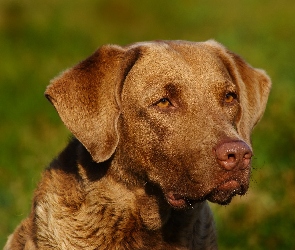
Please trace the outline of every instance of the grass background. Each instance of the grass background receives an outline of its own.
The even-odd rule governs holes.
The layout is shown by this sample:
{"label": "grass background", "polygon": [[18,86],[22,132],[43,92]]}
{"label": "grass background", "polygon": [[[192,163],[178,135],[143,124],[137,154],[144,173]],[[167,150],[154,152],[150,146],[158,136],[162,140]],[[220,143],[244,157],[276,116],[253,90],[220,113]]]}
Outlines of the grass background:
{"label": "grass background", "polygon": [[43,93],[48,82],[62,70],[71,66],[89,55],[102,44],[111,43],[123,45],[137,41],[160,39],[178,39],[200,41],[214,38],[242,56],[255,67],[264,68],[273,79],[273,86],[265,116],[253,133],[253,144],[255,152],[251,185],[248,194],[240,198],[236,197],[230,206],[211,205],[215,214],[219,238],[220,249],[295,249],[295,71],[295,1],[291,0],[242,0],[238,1],[220,0],[127,0],[123,1],[115,0],[45,0],[41,1],[25,0],[0,0],[0,249],[4,244],[6,238],[29,212],[33,191],[45,166],[66,144],[69,133],[64,127],[54,109],[44,97]]}

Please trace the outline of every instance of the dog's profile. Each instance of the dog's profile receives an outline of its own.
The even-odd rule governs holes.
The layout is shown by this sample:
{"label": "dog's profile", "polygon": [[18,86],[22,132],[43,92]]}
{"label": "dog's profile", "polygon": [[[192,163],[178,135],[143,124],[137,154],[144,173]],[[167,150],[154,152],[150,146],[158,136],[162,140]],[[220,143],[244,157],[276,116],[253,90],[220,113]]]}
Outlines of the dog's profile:
{"label": "dog's profile", "polygon": [[214,222],[207,200],[221,204],[228,204],[234,195],[243,195],[248,190],[252,152],[249,134],[263,115],[271,85],[270,80],[263,70],[253,68],[236,55],[215,41],[206,42],[170,41],[161,41],[137,43],[124,47],[113,45],[102,46],[93,55],[54,79],[46,90],[45,95],[55,107],[62,120],[74,136],[67,146],[45,171],[34,196],[31,213],[16,229],[6,242],[5,250],[66,249],[217,249],[217,243]]}

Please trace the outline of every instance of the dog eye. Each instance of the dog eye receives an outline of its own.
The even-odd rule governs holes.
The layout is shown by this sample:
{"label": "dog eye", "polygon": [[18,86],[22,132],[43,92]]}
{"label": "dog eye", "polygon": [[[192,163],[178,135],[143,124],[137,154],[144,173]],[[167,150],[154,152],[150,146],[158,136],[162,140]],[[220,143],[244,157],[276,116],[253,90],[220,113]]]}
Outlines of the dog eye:
{"label": "dog eye", "polygon": [[225,102],[228,103],[232,103],[233,101],[237,99],[237,94],[232,92],[230,92],[226,94],[225,97]]}
{"label": "dog eye", "polygon": [[167,98],[163,98],[159,100],[155,105],[160,108],[167,108],[171,106],[172,106],[172,105],[169,99]]}

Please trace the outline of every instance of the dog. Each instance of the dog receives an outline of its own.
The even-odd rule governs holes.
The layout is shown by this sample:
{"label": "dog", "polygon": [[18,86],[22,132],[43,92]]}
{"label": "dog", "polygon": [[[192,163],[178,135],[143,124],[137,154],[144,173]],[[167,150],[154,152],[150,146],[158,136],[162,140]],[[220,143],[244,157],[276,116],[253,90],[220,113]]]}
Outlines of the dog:
{"label": "dog", "polygon": [[31,213],[16,229],[8,239],[4,250],[70,249],[217,249],[217,239],[213,216],[207,201],[228,205],[234,195],[244,195],[248,189],[251,166],[252,151],[250,139],[251,131],[263,115],[272,83],[263,70],[253,68],[240,57],[213,40],[203,42],[175,41],[159,41],[135,43],[124,47],[113,45],[102,46],[91,56],[52,80],[44,94],[54,106],[63,122],[73,135],[68,145],[44,172],[34,195]]}

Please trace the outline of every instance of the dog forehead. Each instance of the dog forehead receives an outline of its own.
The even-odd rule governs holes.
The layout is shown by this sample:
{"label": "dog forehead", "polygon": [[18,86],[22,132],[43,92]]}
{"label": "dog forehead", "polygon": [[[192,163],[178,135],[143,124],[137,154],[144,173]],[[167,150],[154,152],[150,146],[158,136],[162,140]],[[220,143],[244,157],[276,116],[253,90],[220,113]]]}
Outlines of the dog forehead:
{"label": "dog forehead", "polygon": [[211,46],[205,43],[193,43],[178,41],[170,42],[153,42],[139,43],[131,46],[136,47],[140,47],[140,56],[127,75],[123,88],[123,93],[127,91],[130,96],[132,91],[135,94],[144,93],[152,88],[160,89],[165,87],[168,84],[173,84],[182,88],[182,91],[195,91],[199,92],[202,89],[207,89],[216,84],[219,85],[230,81],[230,76],[222,60]]}

